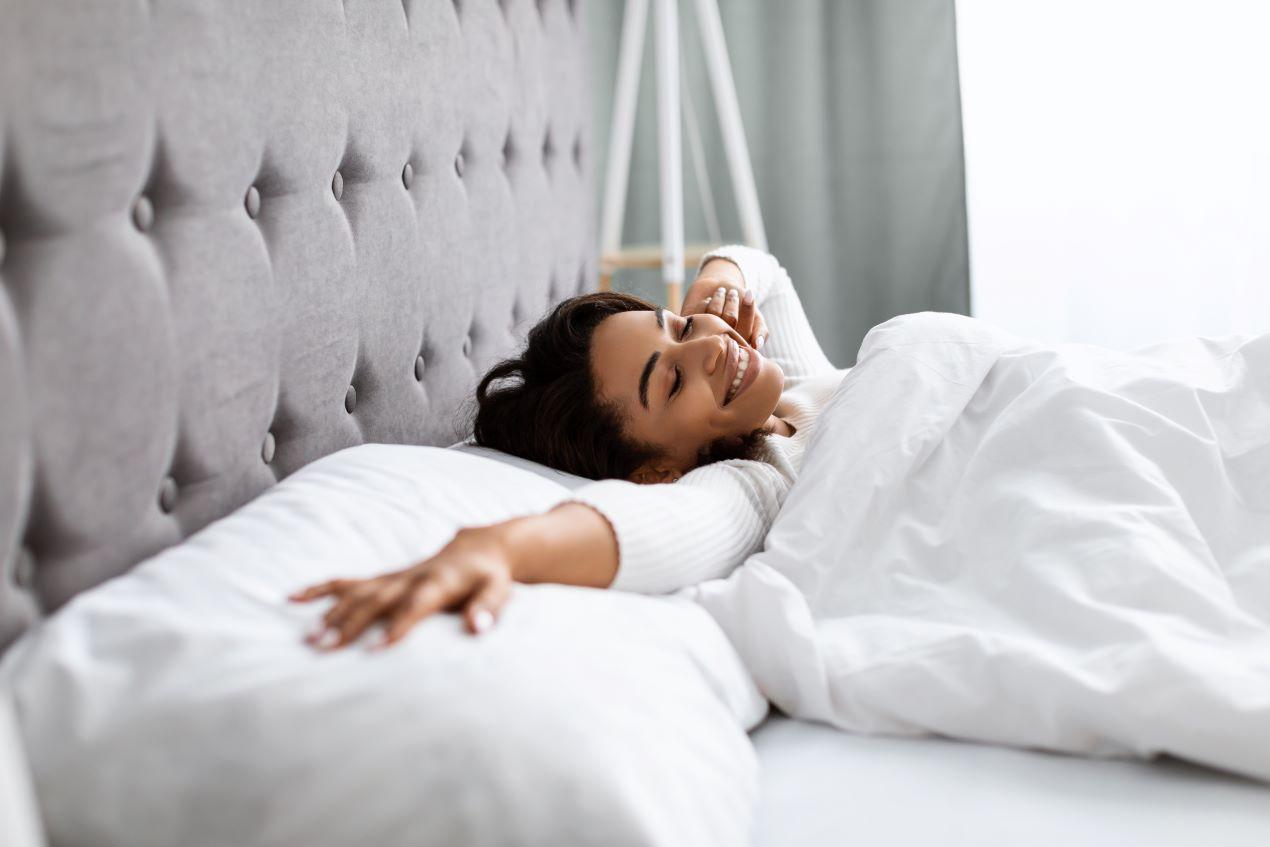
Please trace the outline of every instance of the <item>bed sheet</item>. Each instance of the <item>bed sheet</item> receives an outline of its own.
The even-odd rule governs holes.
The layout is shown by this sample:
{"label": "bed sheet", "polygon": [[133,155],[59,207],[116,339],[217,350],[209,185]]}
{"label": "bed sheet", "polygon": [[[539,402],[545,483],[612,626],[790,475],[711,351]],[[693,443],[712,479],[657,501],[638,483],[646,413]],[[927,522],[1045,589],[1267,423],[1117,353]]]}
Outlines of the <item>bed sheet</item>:
{"label": "bed sheet", "polygon": [[932,738],[905,738],[855,735],[823,725],[773,715],[751,735],[760,760],[760,790],[753,841],[754,847],[816,847],[854,843],[877,847],[939,844],[943,847],[987,847],[1026,844],[1036,847],[1120,847],[1149,844],[1153,847],[1192,847],[1197,844],[1217,844],[1223,847],[1263,847],[1270,842],[1270,787],[1171,759],[1150,762],[1091,759]]}

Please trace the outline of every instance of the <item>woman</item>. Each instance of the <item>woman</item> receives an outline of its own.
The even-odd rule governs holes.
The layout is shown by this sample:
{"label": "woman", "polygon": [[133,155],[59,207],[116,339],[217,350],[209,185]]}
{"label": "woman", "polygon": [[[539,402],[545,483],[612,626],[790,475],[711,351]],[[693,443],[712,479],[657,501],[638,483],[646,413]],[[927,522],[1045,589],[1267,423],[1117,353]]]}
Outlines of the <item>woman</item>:
{"label": "woman", "polygon": [[302,603],[329,596],[336,601],[308,641],[324,649],[346,646],[379,621],[385,629],[382,647],[398,641],[423,617],[449,608],[461,609],[474,635],[490,627],[509,595],[512,582],[550,582],[660,594],[727,574],[759,546],[796,475],[812,423],[847,371],[835,369],[820,349],[786,271],[770,253],[732,244],[704,255],[680,316],[624,294],[590,294],[565,301],[531,331],[523,356],[496,365],[477,386],[476,442],[599,481],[582,487],[550,511],[489,526],[462,529],[438,554],[409,568],[369,579],[330,581],[296,593],[291,599]]}

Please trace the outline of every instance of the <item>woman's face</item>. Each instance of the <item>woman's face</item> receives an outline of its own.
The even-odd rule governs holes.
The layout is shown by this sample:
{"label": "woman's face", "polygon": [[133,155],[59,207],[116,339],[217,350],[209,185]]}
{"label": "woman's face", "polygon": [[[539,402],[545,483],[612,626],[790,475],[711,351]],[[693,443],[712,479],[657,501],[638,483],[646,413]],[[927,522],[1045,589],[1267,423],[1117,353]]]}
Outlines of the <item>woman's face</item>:
{"label": "woman's face", "polygon": [[696,466],[699,453],[720,438],[738,438],[768,425],[783,389],[783,373],[775,363],[764,358],[718,316],[698,314],[685,318],[660,309],[619,313],[605,318],[595,329],[591,357],[601,399],[616,404],[623,416],[627,436],[660,448],[664,458],[658,466],[685,472]]}

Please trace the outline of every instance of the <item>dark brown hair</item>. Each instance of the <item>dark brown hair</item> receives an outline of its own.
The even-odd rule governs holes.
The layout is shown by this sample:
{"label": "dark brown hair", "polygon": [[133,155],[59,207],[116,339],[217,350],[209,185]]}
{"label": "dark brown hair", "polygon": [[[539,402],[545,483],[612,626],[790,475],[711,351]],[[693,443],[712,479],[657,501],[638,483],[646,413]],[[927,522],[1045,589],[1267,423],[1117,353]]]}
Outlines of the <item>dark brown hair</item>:
{"label": "dark brown hair", "polygon": [[656,448],[625,437],[618,408],[601,400],[591,364],[591,349],[595,329],[606,317],[623,312],[655,310],[655,304],[625,293],[603,292],[582,295],[562,301],[529,332],[525,351],[518,357],[502,361],[485,374],[476,390],[477,409],[473,434],[478,444],[544,464],[561,471],[594,479],[627,478],[640,466],[658,455]]}
{"label": "dark brown hair", "polygon": [[[601,292],[578,296],[561,302],[529,332],[523,355],[502,361],[485,374],[476,389],[475,443],[537,462],[568,473],[594,479],[628,479],[641,465],[660,456],[656,446],[629,439],[623,432],[621,411],[614,405],[601,401],[591,363],[593,332],[606,317],[623,312],[655,310],[655,304],[624,293]],[[718,439],[699,452],[698,465],[732,459],[763,459],[767,454],[769,432],[757,428],[742,437]]]}

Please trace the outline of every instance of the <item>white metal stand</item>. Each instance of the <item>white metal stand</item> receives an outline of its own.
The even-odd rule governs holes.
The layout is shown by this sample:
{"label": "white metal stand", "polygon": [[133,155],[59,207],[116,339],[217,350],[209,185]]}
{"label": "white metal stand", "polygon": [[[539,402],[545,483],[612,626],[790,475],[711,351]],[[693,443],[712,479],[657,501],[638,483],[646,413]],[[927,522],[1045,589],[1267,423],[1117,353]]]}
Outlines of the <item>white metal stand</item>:
{"label": "white metal stand", "polygon": [[[686,265],[695,264],[710,246],[698,244],[689,249],[684,244],[680,86],[678,0],[654,0],[656,20],[655,45],[658,127],[661,244],[623,249],[621,238],[649,0],[627,0],[623,21],[601,224],[600,289],[609,290],[613,274],[620,268],[658,266],[658,258],[666,288],[666,306],[679,309]],[[731,69],[716,0],[694,0],[704,54],[745,243],[766,250],[766,239]],[[694,117],[690,114],[689,127],[698,179],[715,239],[719,239]]]}

